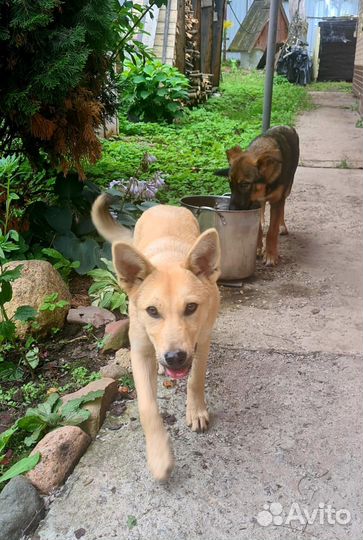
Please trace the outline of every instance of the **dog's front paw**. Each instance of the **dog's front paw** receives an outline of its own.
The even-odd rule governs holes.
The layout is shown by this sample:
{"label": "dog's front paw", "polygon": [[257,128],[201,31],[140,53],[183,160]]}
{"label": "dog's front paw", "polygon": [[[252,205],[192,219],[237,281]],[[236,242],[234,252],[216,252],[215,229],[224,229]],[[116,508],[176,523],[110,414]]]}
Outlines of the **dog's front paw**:
{"label": "dog's front paw", "polygon": [[147,442],[147,459],[149,468],[154,478],[159,481],[164,481],[169,478],[174,468],[175,461],[168,434],[164,434],[161,436],[157,436],[153,437],[152,441]]}
{"label": "dog's front paw", "polygon": [[200,432],[204,432],[208,429],[209,421],[209,415],[207,409],[204,407],[195,407],[189,406],[191,407],[187,407],[186,418],[187,426],[191,427],[192,431]]}
{"label": "dog's front paw", "polygon": [[279,227],[279,234],[283,236],[289,234],[287,229],[286,224],[281,224]]}
{"label": "dog's front paw", "polygon": [[265,265],[266,266],[270,267],[274,266],[278,264],[278,254],[273,253],[269,253],[265,252],[264,256],[263,261]]}
{"label": "dog's front paw", "polygon": [[256,254],[257,258],[262,258],[264,254],[264,249],[263,247],[259,247],[257,248],[257,252]]}

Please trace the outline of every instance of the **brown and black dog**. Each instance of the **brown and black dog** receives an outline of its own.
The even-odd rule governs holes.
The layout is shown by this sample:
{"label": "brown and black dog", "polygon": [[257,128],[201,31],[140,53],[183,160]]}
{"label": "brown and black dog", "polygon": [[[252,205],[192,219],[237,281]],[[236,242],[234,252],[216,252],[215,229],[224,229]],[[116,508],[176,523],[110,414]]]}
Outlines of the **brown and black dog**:
{"label": "brown and black dog", "polygon": [[257,204],[261,205],[261,221],[258,245],[259,251],[262,252],[262,227],[264,219],[264,210],[266,201],[270,202],[270,223],[266,239],[266,246],[264,254],[264,261],[267,266],[275,266],[278,261],[278,234],[288,234],[284,218],[284,211],[285,201],[291,190],[295,173],[299,159],[299,138],[294,128],[286,126],[277,126],[268,130],[262,135],[253,140],[247,150],[243,151],[240,146],[235,146],[226,152],[230,167],[215,172],[216,174],[229,177],[231,191],[230,210],[248,210]]}

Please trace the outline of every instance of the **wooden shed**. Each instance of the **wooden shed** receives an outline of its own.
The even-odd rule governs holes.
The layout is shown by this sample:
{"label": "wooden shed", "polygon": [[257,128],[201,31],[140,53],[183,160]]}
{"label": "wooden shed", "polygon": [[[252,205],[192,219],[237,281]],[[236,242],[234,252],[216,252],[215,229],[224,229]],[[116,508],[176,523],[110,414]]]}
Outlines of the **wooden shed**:
{"label": "wooden shed", "polygon": [[[269,18],[270,0],[254,0],[232,42],[228,51],[240,53],[240,57],[241,67],[248,68],[255,68],[259,62],[267,46],[267,42]],[[277,39],[278,43],[286,40],[288,35],[288,29],[289,23],[284,8],[280,5],[278,14]]]}

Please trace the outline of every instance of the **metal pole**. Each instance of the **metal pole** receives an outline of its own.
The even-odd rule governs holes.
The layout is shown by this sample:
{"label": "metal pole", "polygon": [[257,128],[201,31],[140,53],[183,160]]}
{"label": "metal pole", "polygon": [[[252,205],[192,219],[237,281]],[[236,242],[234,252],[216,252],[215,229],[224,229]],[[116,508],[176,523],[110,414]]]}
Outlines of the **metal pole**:
{"label": "metal pole", "polygon": [[277,27],[279,8],[281,0],[270,0],[269,22],[268,31],[267,51],[266,60],[266,68],[265,81],[264,94],[263,117],[263,133],[270,127],[272,96],[273,87],[274,67],[275,60],[276,42]]}

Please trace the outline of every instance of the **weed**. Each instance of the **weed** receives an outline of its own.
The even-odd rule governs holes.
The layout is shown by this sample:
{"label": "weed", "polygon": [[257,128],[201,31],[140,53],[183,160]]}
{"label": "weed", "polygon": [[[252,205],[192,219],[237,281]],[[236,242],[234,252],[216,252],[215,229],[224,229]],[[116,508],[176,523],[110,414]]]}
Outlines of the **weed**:
{"label": "weed", "polygon": [[94,269],[87,274],[91,276],[94,281],[89,290],[89,295],[92,299],[92,304],[104,308],[114,310],[118,309],[122,314],[126,314],[128,304],[126,295],[119,286],[118,282],[112,262],[102,258],[102,261],[106,267],[106,269]]}
{"label": "weed", "polygon": [[337,168],[342,169],[350,169],[350,166],[347,160],[345,159],[343,159],[337,166]]}
{"label": "weed", "polygon": [[42,304],[39,308],[39,311],[43,311],[41,312],[47,311],[52,312],[58,309],[62,309],[70,304],[69,303],[69,302],[65,300],[58,300],[58,293],[53,293],[51,294],[46,296]]}
{"label": "weed", "polygon": [[125,374],[119,379],[120,385],[126,387],[131,391],[135,390],[135,385],[134,380],[132,374]]}
{"label": "weed", "polygon": [[316,91],[324,91],[352,93],[352,84],[344,81],[328,81],[326,82],[314,82],[309,86],[309,90]]}
{"label": "weed", "polygon": [[61,275],[65,282],[68,282],[70,274],[75,270],[80,267],[80,261],[71,261],[63,256],[58,250],[51,248],[43,248],[41,251],[43,255],[44,255],[52,261],[53,266]]}

